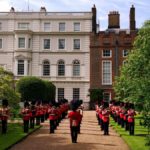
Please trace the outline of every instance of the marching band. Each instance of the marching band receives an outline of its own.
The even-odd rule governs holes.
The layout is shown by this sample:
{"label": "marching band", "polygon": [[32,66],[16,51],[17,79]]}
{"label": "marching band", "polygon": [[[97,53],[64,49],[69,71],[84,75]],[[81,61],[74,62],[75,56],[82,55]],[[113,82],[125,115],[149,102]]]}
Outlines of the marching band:
{"label": "marching band", "polygon": [[119,102],[115,101],[111,101],[110,103],[106,102],[102,102],[104,103],[100,106],[96,105],[95,107],[96,111],[96,115],[98,122],[98,123],[103,131],[104,131],[104,135],[109,135],[109,117],[111,114],[111,116],[114,120],[119,125],[127,131],[129,131],[130,136],[131,135],[134,135],[134,126],[135,124],[134,117],[136,114],[134,109],[134,105],[130,103]]}

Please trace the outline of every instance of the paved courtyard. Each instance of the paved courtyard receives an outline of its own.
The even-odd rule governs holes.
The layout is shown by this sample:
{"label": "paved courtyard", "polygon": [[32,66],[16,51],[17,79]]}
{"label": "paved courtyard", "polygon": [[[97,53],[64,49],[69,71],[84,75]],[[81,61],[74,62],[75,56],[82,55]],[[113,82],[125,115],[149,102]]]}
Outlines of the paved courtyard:
{"label": "paved courtyard", "polygon": [[49,134],[49,121],[46,121],[43,125],[43,127],[35,132],[29,136],[24,140],[13,147],[12,146],[11,150],[129,150],[128,146],[126,144],[116,132],[110,128],[110,135],[108,136],[104,136],[102,131],[100,131],[100,127],[98,126],[97,121],[95,115],[95,111],[84,111],[84,115],[83,120],[81,127],[81,134],[79,134],[78,139],[78,143],[71,144],[71,140],[69,126],[69,121],[68,119],[64,119],[60,124],[55,133],[56,134]]}

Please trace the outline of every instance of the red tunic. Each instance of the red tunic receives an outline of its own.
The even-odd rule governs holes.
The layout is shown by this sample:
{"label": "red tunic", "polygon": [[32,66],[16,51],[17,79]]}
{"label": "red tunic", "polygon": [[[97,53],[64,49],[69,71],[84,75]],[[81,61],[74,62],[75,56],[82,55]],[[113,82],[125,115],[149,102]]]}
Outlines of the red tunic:
{"label": "red tunic", "polygon": [[29,109],[25,108],[26,109],[23,109],[21,113],[22,113],[23,117],[23,120],[27,120],[26,121],[30,119],[31,115],[31,113]]}
{"label": "red tunic", "polygon": [[129,111],[128,109],[128,122],[130,123],[134,122],[134,117],[136,114],[134,110],[130,109]]}
{"label": "red tunic", "polygon": [[76,111],[72,111],[68,114],[68,118],[70,118],[70,127],[74,126],[78,126],[81,118],[79,113]]}
{"label": "red tunic", "polygon": [[102,111],[102,118],[103,122],[109,122],[109,114],[110,114],[109,110],[105,109]]}
{"label": "red tunic", "polygon": [[52,108],[49,113],[49,120],[55,120],[59,117],[57,117],[58,111],[54,108]]}
{"label": "red tunic", "polygon": [[0,116],[1,120],[7,120],[8,118],[9,113],[9,109],[7,108],[2,108],[1,113],[1,118]]}

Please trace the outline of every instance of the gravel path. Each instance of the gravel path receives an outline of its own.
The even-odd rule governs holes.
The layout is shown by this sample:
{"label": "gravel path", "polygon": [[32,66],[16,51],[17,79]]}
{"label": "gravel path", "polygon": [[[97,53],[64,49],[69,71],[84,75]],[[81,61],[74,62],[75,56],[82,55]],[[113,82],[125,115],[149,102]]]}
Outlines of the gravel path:
{"label": "gravel path", "polygon": [[49,123],[47,120],[43,125],[43,127],[29,136],[24,140],[18,144],[11,148],[11,150],[129,150],[128,146],[126,144],[116,132],[110,128],[110,135],[108,136],[104,136],[102,131],[100,131],[100,127],[97,124],[97,122],[94,111],[84,111],[84,115],[83,120],[81,127],[81,134],[79,134],[78,139],[78,143],[76,143],[72,144],[71,142],[69,126],[69,121],[68,119],[64,119],[60,124],[60,125],[56,131],[55,134],[49,134]]}

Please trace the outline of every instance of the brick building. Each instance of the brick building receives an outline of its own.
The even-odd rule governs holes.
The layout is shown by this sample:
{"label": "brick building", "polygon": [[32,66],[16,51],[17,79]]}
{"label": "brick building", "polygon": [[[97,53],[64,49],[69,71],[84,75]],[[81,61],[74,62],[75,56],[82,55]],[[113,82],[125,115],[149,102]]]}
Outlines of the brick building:
{"label": "brick building", "polygon": [[[113,11],[109,13],[108,18],[108,29],[104,31],[100,31],[97,33],[95,28],[95,31],[91,33],[90,56],[90,89],[94,89],[99,88],[104,90],[103,97],[104,95],[104,100],[110,100],[114,98],[114,92],[112,88],[112,87],[115,77],[119,75],[119,70],[120,68],[125,62],[126,57],[128,53],[131,49],[135,38],[137,34],[136,24],[135,17],[135,9],[133,5],[130,9],[129,22],[129,29],[120,29],[120,15],[117,11]],[[96,22],[94,22],[94,18],[93,20],[93,24],[95,23],[95,27],[96,27]],[[96,7],[95,9],[95,19],[96,17]]]}

